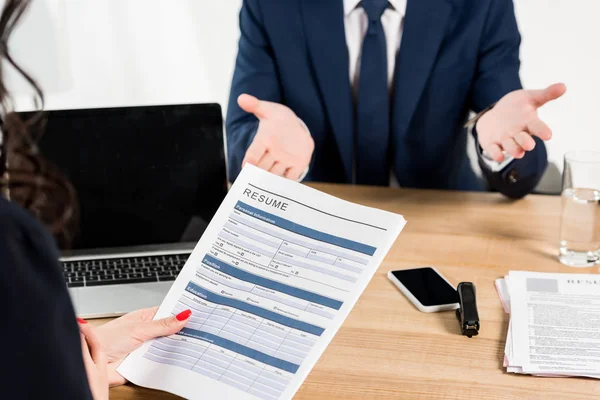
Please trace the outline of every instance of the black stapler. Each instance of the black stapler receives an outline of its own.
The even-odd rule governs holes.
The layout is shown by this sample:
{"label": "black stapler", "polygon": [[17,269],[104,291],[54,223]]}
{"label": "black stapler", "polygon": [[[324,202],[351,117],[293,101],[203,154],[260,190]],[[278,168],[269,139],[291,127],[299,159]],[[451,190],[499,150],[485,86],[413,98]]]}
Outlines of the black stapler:
{"label": "black stapler", "polygon": [[477,309],[475,287],[473,283],[469,282],[462,282],[458,284],[457,290],[459,297],[459,303],[460,307],[456,311],[456,315],[459,322],[462,334],[470,338],[479,334],[478,333],[480,328],[479,318]]}

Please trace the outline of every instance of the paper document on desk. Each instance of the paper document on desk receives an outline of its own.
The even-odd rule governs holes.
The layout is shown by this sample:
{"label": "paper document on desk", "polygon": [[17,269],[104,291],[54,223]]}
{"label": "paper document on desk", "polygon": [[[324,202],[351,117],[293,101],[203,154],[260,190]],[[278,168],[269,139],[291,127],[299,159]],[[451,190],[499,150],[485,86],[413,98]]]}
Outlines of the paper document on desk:
{"label": "paper document on desk", "polygon": [[[505,366],[508,372],[531,374],[541,376],[582,376],[600,379],[600,276],[594,275],[537,273],[517,271],[511,271],[503,282],[495,282],[505,308],[509,307],[511,315],[505,350]],[[501,287],[504,282],[508,290],[508,297],[504,296]]]}
{"label": "paper document on desk", "polygon": [[167,391],[192,399],[290,399],[294,395],[349,313],[406,223],[402,216],[346,202],[248,165],[241,173],[161,305],[156,318],[174,315],[186,309],[192,309],[192,316],[184,329],[178,334],[149,342],[130,355],[118,369],[121,374],[135,384]]}

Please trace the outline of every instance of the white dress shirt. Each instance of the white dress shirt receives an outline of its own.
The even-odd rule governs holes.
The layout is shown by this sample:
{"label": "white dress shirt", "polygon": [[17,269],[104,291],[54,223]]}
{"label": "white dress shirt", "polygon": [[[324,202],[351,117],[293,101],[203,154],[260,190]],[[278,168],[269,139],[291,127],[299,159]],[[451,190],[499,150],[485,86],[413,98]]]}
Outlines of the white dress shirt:
{"label": "white dress shirt", "polygon": [[[359,5],[362,0],[344,0],[344,13],[345,35],[349,58],[349,72],[350,82],[354,96],[356,97],[358,86],[362,45],[369,23],[367,15],[363,8]],[[407,0],[388,0],[390,6],[383,13],[381,20],[386,39],[387,57],[388,89],[392,88],[394,79],[395,63],[402,39],[404,19],[406,14]],[[506,159],[501,164],[489,158],[484,155],[483,159],[493,171],[498,170],[512,160],[512,157],[506,156]],[[390,170],[390,185],[395,187],[399,186],[393,170]]]}

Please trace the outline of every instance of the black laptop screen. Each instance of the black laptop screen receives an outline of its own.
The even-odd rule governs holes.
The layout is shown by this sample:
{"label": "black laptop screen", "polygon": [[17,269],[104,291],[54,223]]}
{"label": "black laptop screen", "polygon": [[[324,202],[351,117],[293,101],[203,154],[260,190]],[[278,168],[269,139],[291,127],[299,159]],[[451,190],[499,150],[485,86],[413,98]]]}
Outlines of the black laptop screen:
{"label": "black laptop screen", "polygon": [[41,152],[65,172],[77,190],[81,210],[80,229],[73,246],[74,250],[197,241],[226,194],[226,176],[221,109],[218,105],[212,104],[59,111],[47,111],[47,122],[40,144]]}

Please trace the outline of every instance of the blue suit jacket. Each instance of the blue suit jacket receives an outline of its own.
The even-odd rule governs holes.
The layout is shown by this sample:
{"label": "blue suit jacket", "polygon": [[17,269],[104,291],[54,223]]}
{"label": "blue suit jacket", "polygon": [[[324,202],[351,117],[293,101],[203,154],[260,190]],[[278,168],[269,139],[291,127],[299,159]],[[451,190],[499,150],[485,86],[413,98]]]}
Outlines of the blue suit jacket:
{"label": "blue suit jacket", "polygon": [[[393,167],[401,187],[471,190],[495,189],[517,199],[534,189],[546,168],[547,156],[543,143],[538,139],[536,149],[495,174],[480,160],[486,183],[478,179],[471,167],[466,152],[467,133],[463,126],[470,111],[480,112],[509,92],[521,88],[519,76],[519,53],[520,37],[515,18],[512,0],[408,0],[401,46],[397,58],[391,106],[391,146]],[[308,179],[317,181],[351,183],[353,160],[354,108],[348,68],[349,60],[345,36],[342,0],[245,0],[240,13],[240,41],[230,96],[226,123],[230,179],[234,180],[240,172],[242,160],[256,133],[258,120],[240,109],[235,100],[241,93],[249,93],[261,99],[286,104],[306,123],[315,141],[315,150]]]}

